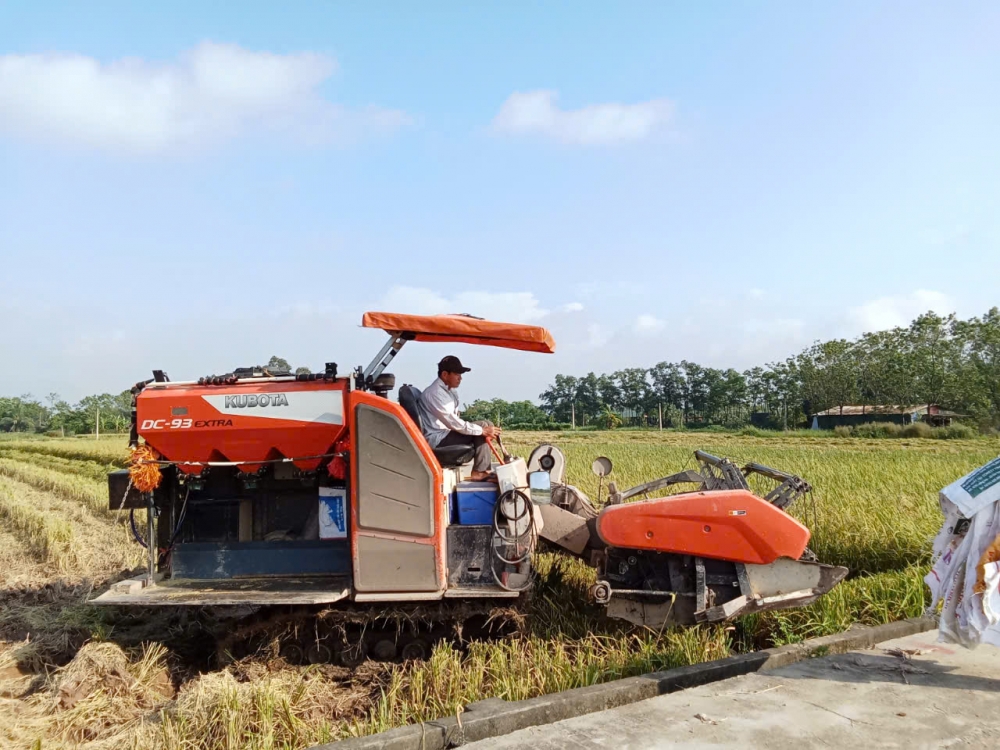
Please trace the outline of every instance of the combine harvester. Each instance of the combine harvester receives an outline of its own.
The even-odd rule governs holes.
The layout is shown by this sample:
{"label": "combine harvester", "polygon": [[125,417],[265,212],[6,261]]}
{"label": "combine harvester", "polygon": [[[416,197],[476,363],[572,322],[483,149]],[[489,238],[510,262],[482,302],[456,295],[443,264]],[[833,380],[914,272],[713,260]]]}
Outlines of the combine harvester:
{"label": "combine harvester", "polygon": [[[756,464],[738,468],[729,461],[697,451],[698,471],[688,470],[621,492],[610,482],[607,505],[600,509],[565,481],[565,458],[555,445],[540,445],[526,460],[495,452],[498,487],[468,483],[472,448],[432,449],[422,435],[414,387],[402,386],[399,404],[388,399],[396,379],[384,370],[407,341],[466,343],[550,354],[556,345],[546,329],[456,315],[422,316],[372,312],[364,315],[363,326],[387,331],[389,339],[369,365],[341,375],[331,362],[322,374],[295,375],[258,368],[187,382],[171,382],[161,370],[135,388],[131,442],[147,460],[109,476],[110,508],[149,510],[145,535],[133,526],[137,540],[149,549],[147,574],[115,584],[92,602],[99,605],[203,608],[234,614],[219,644],[220,655],[243,653],[277,637],[289,661],[357,663],[364,659],[425,658],[436,639],[480,634],[531,587],[533,554],[539,537],[597,568],[590,595],[610,616],[653,627],[723,621],[743,613],[804,605],[829,591],[846,576],[847,569],[819,564],[808,550],[809,530],[785,511],[811,487],[803,480]],[[772,479],[775,488],[763,498],[751,492],[747,480],[752,473]],[[610,461],[599,457],[593,468],[602,479],[611,472]],[[152,471],[154,479],[143,493],[133,480]]]}

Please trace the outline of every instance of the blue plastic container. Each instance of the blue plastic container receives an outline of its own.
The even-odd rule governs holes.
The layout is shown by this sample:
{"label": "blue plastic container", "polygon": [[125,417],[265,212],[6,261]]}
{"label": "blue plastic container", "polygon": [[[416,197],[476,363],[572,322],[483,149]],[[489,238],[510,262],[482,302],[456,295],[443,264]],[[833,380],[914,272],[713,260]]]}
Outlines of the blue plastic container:
{"label": "blue plastic container", "polygon": [[460,482],[457,486],[454,497],[454,507],[453,522],[462,525],[488,525],[492,524],[498,489],[496,484],[485,482]]}

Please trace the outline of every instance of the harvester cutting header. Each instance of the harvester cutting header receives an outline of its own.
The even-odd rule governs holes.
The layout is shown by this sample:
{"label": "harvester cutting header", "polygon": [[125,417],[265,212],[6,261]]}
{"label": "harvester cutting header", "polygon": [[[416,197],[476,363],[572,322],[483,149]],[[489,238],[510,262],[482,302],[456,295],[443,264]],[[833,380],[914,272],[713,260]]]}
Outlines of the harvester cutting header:
{"label": "harvester cutting header", "polygon": [[[330,362],[322,373],[300,375],[254,367],[188,382],[171,382],[161,370],[134,388],[132,444],[145,451],[146,463],[109,475],[110,508],[148,509],[147,530],[135,536],[150,549],[146,575],[115,584],[95,604],[194,606],[254,605],[265,617],[316,616],[310,628],[290,629],[288,653],[314,662],[337,658],[348,664],[369,653],[381,658],[424,656],[449,626],[524,595],[533,580],[532,557],[540,538],[597,568],[591,596],[613,616],[649,626],[724,620],[744,612],[803,605],[832,589],[848,571],[815,562],[808,550],[809,531],[785,510],[810,487],[797,477],[754,464],[739,468],[725,459],[697,452],[699,467],[620,492],[612,483],[603,509],[565,481],[565,456],[553,445],[540,445],[526,460],[498,452],[492,466],[497,483],[471,482],[472,446],[431,447],[422,430],[417,388],[402,386],[398,403],[388,399],[396,380],[386,369],[407,341],[464,343],[543,353],[555,352],[553,337],[542,327],[488,321],[461,315],[421,316],[373,312],[364,314],[362,326],[387,331],[389,338],[369,365],[342,373]],[[370,626],[382,610],[419,610],[426,631],[406,633]],[[763,498],[751,492],[746,477],[755,473],[774,480],[775,489]],[[604,458],[594,464],[602,478],[612,470]],[[152,470],[156,478],[146,486],[135,477]],[[363,622],[367,627],[353,630],[344,624]],[[678,494],[676,484],[693,485]]]}

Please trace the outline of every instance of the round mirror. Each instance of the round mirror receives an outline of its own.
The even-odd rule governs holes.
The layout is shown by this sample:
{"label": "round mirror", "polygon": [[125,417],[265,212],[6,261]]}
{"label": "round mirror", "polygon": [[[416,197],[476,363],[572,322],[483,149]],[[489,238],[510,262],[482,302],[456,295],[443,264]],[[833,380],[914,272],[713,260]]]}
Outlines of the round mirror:
{"label": "round mirror", "polygon": [[592,470],[595,475],[602,477],[609,475],[612,470],[612,463],[610,459],[602,456],[594,460],[592,464]]}

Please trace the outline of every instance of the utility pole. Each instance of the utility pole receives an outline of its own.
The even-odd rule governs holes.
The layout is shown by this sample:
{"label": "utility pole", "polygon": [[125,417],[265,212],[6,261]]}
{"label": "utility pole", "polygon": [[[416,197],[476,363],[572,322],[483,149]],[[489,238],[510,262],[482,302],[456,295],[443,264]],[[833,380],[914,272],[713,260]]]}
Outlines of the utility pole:
{"label": "utility pole", "polygon": [[100,410],[98,406],[96,413],[95,428],[95,439],[99,441],[100,433]]}
{"label": "utility pole", "polygon": [[574,430],[576,427],[575,420],[575,402],[571,402],[571,425]]}
{"label": "utility pole", "polygon": [[662,407],[662,402],[658,404],[658,416],[659,430],[661,431],[663,430]]}

